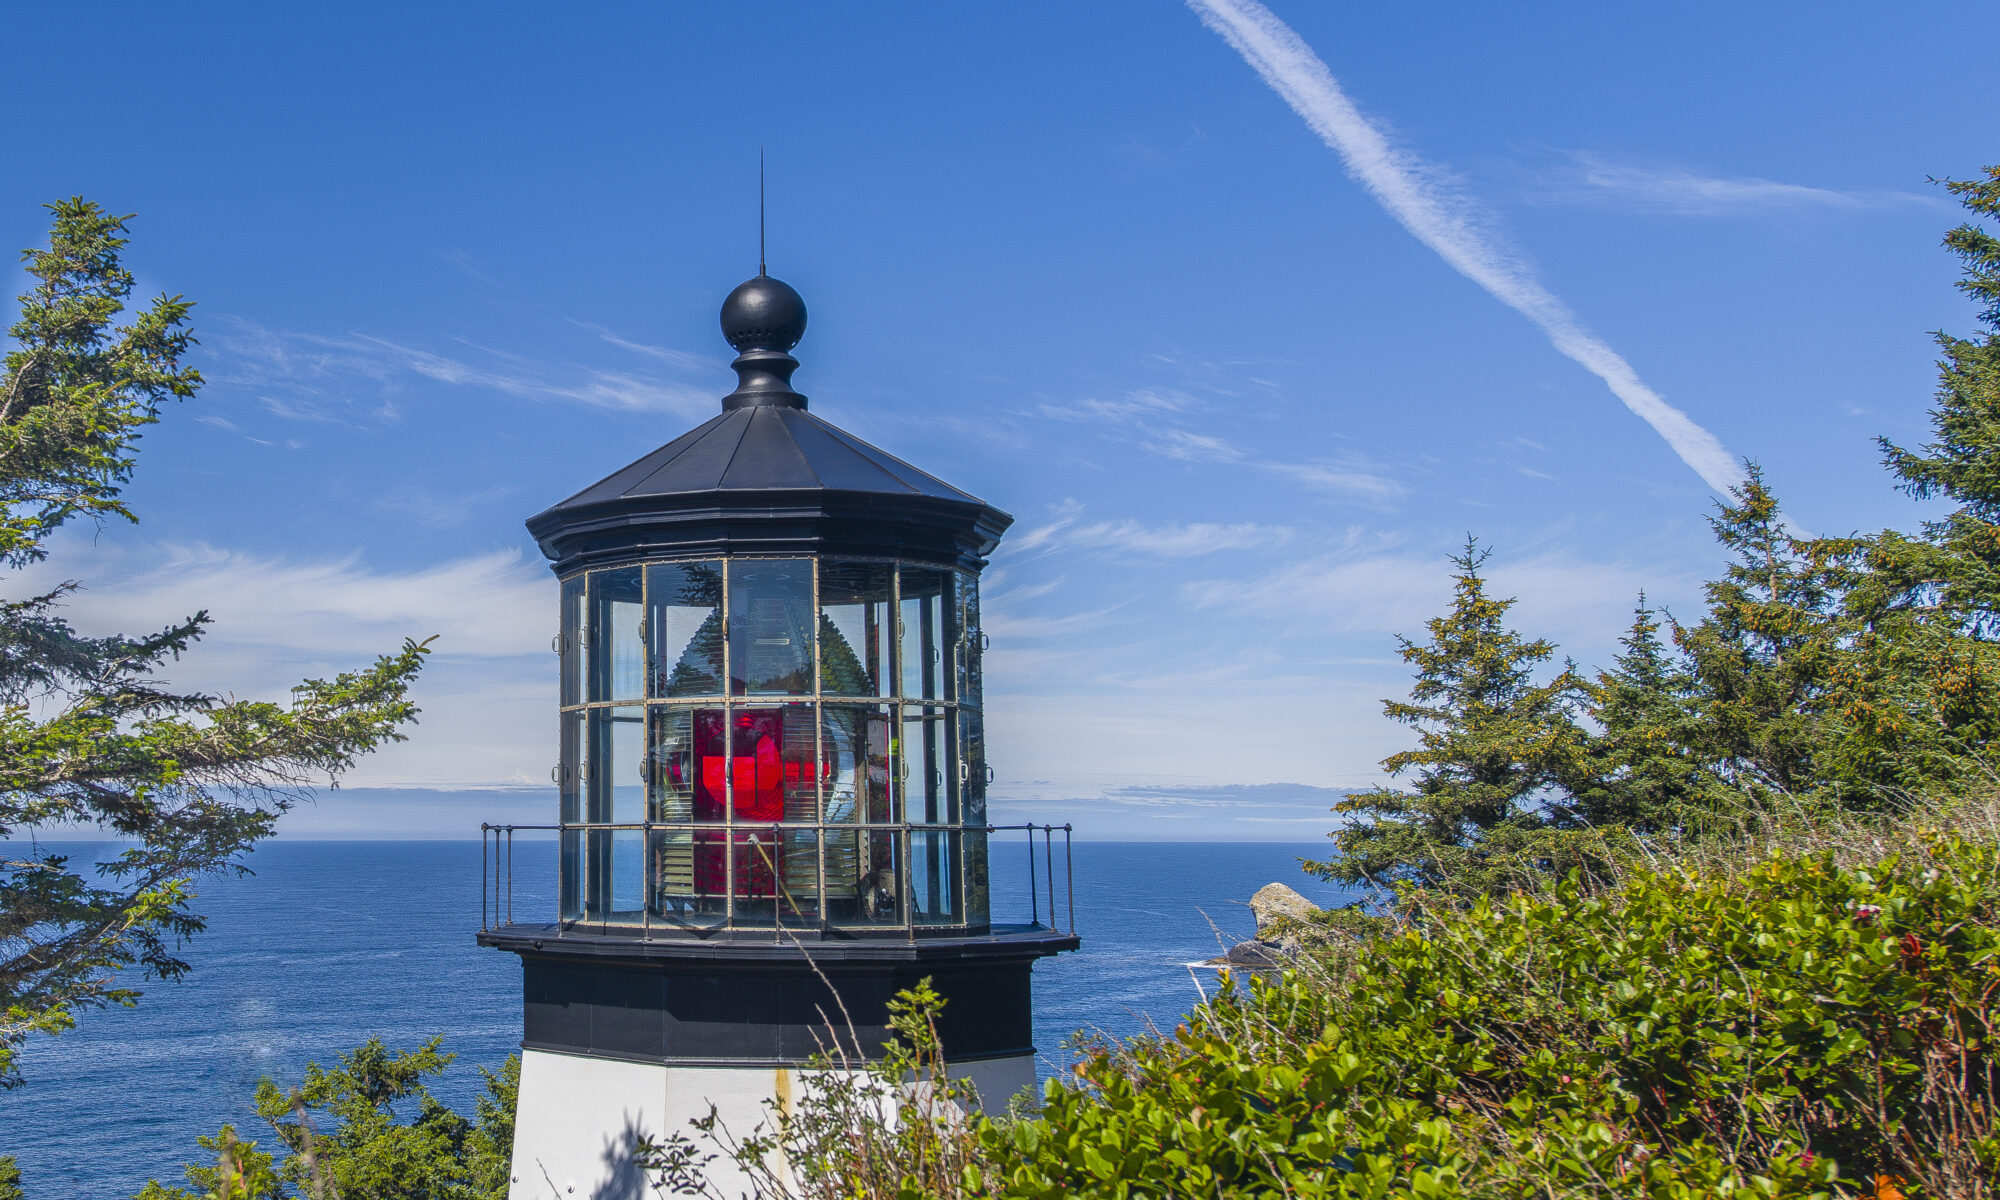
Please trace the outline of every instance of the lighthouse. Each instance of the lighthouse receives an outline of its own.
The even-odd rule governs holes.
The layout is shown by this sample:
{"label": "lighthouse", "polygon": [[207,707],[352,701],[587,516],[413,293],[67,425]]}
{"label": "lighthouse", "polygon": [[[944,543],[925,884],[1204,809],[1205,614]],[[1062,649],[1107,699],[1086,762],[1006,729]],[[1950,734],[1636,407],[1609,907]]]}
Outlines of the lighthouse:
{"label": "lighthouse", "polygon": [[513,831],[491,831],[494,902],[478,942],[520,956],[524,1031],[512,1197],[637,1195],[631,1143],[685,1132],[713,1109],[738,1136],[772,1120],[771,1101],[797,1094],[808,1059],[836,1045],[854,1062],[882,1053],[891,997],[927,977],[946,1001],[939,1028],[946,1056],[991,1107],[1035,1083],[1030,969],[1037,959],[1077,947],[1074,928],[1056,919],[1058,842],[1029,829],[1030,894],[1046,878],[1024,925],[995,923],[989,882],[998,830],[988,822],[979,576],[1011,517],[815,416],[791,382],[808,314],[797,290],[761,272],[729,293],[720,317],[738,379],[716,416],[527,521],[559,583],[556,919],[516,922],[498,871]]}

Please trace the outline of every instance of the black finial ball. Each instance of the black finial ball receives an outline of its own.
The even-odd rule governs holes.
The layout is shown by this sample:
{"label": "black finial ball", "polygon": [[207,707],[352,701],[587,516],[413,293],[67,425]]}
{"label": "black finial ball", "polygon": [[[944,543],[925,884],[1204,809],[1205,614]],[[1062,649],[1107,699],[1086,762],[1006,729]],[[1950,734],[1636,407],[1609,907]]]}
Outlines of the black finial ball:
{"label": "black finial ball", "polygon": [[736,287],[724,301],[720,316],[722,330],[729,344],[740,353],[755,350],[790,351],[801,340],[807,324],[807,311],[803,299],[795,289],[780,280],[762,274]]}

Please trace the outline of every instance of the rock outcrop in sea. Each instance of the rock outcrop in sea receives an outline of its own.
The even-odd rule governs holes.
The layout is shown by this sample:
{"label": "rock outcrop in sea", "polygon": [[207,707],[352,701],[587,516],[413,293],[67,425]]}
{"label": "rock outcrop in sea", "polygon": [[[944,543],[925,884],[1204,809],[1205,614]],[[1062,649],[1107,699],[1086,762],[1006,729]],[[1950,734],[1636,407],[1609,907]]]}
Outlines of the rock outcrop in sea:
{"label": "rock outcrop in sea", "polygon": [[1256,921],[1256,933],[1253,939],[1233,945],[1223,954],[1207,961],[1204,965],[1251,971],[1277,970],[1303,950],[1299,927],[1322,910],[1286,884],[1273,882],[1259,889],[1248,903]]}

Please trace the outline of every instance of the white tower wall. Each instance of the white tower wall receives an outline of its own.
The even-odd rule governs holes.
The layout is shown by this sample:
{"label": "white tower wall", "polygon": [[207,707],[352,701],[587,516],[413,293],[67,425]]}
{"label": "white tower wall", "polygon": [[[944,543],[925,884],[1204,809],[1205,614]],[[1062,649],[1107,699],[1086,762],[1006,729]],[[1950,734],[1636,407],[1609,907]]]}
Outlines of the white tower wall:
{"label": "white tower wall", "polygon": [[[708,1168],[708,1180],[726,1196],[750,1194],[749,1178],[721,1151],[688,1124],[708,1115],[712,1103],[723,1126],[739,1138],[771,1123],[777,1106],[805,1093],[819,1072],[792,1067],[749,1066],[731,1067],[663,1065],[525,1049],[522,1056],[509,1200],[638,1200],[653,1194],[630,1156],[633,1140],[644,1135],[658,1142],[677,1132],[693,1138],[704,1152],[718,1155]],[[952,1074],[971,1083],[984,1106],[1001,1110],[1015,1094],[1035,1087],[1035,1062],[1030,1054],[955,1065]]]}

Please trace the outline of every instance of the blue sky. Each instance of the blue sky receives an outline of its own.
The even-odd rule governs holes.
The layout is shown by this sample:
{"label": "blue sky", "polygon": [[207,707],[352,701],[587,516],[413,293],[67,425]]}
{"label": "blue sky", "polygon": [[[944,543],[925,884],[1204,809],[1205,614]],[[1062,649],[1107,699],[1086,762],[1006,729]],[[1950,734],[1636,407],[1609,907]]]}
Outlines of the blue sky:
{"label": "blue sky", "polygon": [[[1926,176],[1968,176],[1989,160],[1995,10],[1989,5],[1276,5],[1358,114],[1327,136],[1324,82],[1178,4],[931,6],[260,6],[8,8],[0,32],[21,53],[5,76],[0,243],[28,247],[46,232],[42,202],[77,193],[138,216],[130,256],[145,289],[192,296],[208,388],[148,434],[133,495],[144,523],[69,536],[45,573],[87,582],[73,615],[85,628],[146,628],[206,606],[218,624],[175,681],[262,695],[435,632],[419,727],[285,827],[297,835],[459,834],[483,815],[544,816],[554,733],[553,584],[521,520],[706,418],[732,383],[714,315],[724,293],[756,269],[756,147],[770,154],[770,270],[801,289],[813,313],[796,381],[819,413],[1016,515],[989,572],[991,737],[1000,816],[1071,819],[1091,837],[1310,839],[1327,829],[1330,790],[1368,785],[1409,735],[1378,713],[1408,682],[1393,645],[1444,603],[1448,551],[1475,532],[1522,626],[1590,665],[1604,660],[1639,589],[1690,616],[1717,561],[1703,521],[1715,494],[1674,448],[1535,324],[1439,256],[1471,245],[1512,284],[1529,281],[1727,453],[1759,459],[1800,525],[1818,533],[1912,525],[1925,511],[1889,488],[1870,438],[1921,439],[1933,381],[1931,330],[1972,328],[1938,238],[1958,214]],[[1350,173],[1356,138],[1374,133],[1392,154]],[[1383,206],[1397,180],[1417,186],[1417,214]]]}

